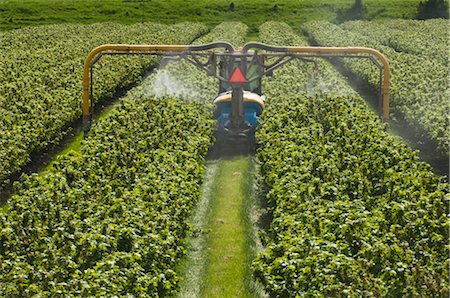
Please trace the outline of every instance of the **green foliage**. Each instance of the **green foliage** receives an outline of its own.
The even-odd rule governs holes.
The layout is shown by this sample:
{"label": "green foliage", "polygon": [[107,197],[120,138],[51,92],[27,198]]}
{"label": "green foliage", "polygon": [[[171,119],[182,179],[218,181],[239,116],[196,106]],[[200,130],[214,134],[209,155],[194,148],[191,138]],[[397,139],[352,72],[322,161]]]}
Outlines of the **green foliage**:
{"label": "green foliage", "polygon": [[[149,97],[148,86],[153,83],[155,76],[151,75],[138,87],[132,89],[110,113],[95,122],[87,140],[82,141],[81,151],[60,157],[44,174],[23,177],[21,182],[15,185],[17,194],[7,202],[8,211],[0,215],[0,296],[49,296],[60,295],[66,297],[93,296],[131,296],[140,297],[171,296],[177,290],[180,278],[175,271],[176,264],[185,251],[185,235],[190,228],[187,221],[199,197],[199,189],[203,179],[204,159],[212,140],[213,122],[210,118],[209,106],[166,98],[158,100]],[[216,27],[196,42],[220,39],[239,42],[247,29],[244,24],[228,23]],[[183,69],[194,83],[204,82],[204,77],[192,75],[192,69]],[[190,30],[198,27],[186,27]]]}
{"label": "green foliage", "polygon": [[[388,29],[377,31],[377,23],[372,26],[381,37],[373,38],[374,33],[365,36],[370,29],[364,29],[360,26],[355,26],[345,24],[341,27],[327,22],[310,22],[304,27],[308,34],[319,44],[323,46],[360,46],[371,47],[379,50],[386,55],[389,60],[392,72],[391,81],[391,108],[394,114],[398,113],[403,116],[410,125],[415,128],[418,135],[423,135],[437,142],[439,149],[443,154],[447,154],[450,147],[449,113],[450,105],[448,89],[448,64],[447,56],[448,41],[444,40],[448,34],[446,21],[433,20],[433,21],[398,21],[402,27],[394,31],[392,37]],[[367,62],[348,59],[344,59],[345,66],[353,72],[364,79],[375,88],[379,88],[378,84],[379,80],[376,68]],[[422,54],[416,54],[424,47],[419,44],[433,44],[434,40],[440,44],[436,46],[431,45],[429,50],[424,50]],[[389,28],[396,25],[394,21],[387,22]],[[399,37],[397,30],[401,30],[405,37]],[[394,46],[400,53],[382,43]],[[436,47],[439,49],[433,58],[432,56]],[[423,35],[430,35],[424,38],[425,42],[421,40]],[[371,29],[372,23],[366,23]],[[420,30],[427,33],[415,33]],[[412,29],[405,29],[411,24]],[[343,30],[350,27],[352,31]]]}
{"label": "green foliage", "polygon": [[449,11],[448,2],[443,0],[427,0],[425,1],[421,1],[418,6],[418,9],[417,18],[422,20],[424,19],[441,18],[445,19],[449,19]]}
{"label": "green foliage", "polygon": [[448,64],[448,47],[449,33],[446,29],[448,25],[448,21],[440,19],[434,19],[425,21],[409,20],[355,21],[347,22],[341,25],[342,29],[357,33],[376,41],[380,44],[393,48],[396,52],[402,52],[417,55],[444,64]]}
{"label": "green foliage", "polygon": [[[395,137],[388,134],[374,113],[369,110],[363,99],[355,95],[336,95],[332,92],[309,95],[281,82],[271,86],[270,92],[278,97],[269,97],[257,136],[261,144],[257,154],[262,185],[273,219],[263,240],[267,247],[254,262],[254,274],[263,284],[270,297],[357,297],[364,296],[447,297],[449,293],[449,252],[447,243],[450,223],[447,217],[449,200],[448,183],[431,172],[429,165],[420,161],[417,154]],[[301,85],[303,69],[288,69],[289,75],[297,75]],[[261,30],[269,43],[271,35]]]}
{"label": "green foliage", "polygon": [[[269,20],[282,20],[297,29],[305,22],[313,20],[335,20],[338,10],[347,8],[354,2],[349,0],[301,0],[276,0],[205,0],[201,1],[171,0],[132,1],[112,0],[60,0],[56,2],[52,0],[10,0],[0,2],[0,31],[38,25],[61,23],[78,23],[117,22],[125,24],[129,24],[149,21],[170,24],[181,22],[203,22],[212,27],[224,21],[234,21],[243,22],[251,28],[256,28],[263,23]],[[416,18],[417,7],[421,0],[364,0],[364,4],[370,17],[391,18]]]}
{"label": "green foliage", "polygon": [[[206,31],[205,25],[197,24],[181,24],[170,26],[150,23],[127,26],[109,23],[90,25],[57,25],[26,28],[0,34],[0,42],[2,49],[0,56],[0,111],[2,116],[0,120],[0,188],[11,174],[16,172],[28,162],[32,153],[39,152],[49,145],[58,143],[67,131],[67,127],[80,116],[81,80],[84,57],[95,47],[104,43],[133,43],[182,44],[189,43],[195,38]],[[95,68],[95,80],[94,99],[96,103],[113,95],[114,91],[125,87],[142,76],[143,72],[156,63],[156,58],[128,57],[103,57]]]}
{"label": "green foliage", "polygon": [[199,188],[202,181],[204,158],[211,142],[213,123],[201,105],[187,103],[169,99],[156,100],[135,94],[130,96],[106,118],[95,124],[80,153],[60,159],[47,175],[26,177],[16,185],[17,193],[8,201],[9,211],[0,215],[0,296],[60,295],[76,297],[83,296],[166,296],[174,292],[179,280],[173,269],[175,263],[185,252],[183,245],[186,232],[188,228],[186,220],[199,196]]}
{"label": "green foliage", "polygon": [[195,40],[194,44],[203,44],[220,41],[225,41],[231,43],[235,47],[242,46],[245,42],[245,37],[248,30],[248,26],[241,22],[234,22],[228,21],[230,22],[224,22],[220,24],[215,27],[207,34]]}

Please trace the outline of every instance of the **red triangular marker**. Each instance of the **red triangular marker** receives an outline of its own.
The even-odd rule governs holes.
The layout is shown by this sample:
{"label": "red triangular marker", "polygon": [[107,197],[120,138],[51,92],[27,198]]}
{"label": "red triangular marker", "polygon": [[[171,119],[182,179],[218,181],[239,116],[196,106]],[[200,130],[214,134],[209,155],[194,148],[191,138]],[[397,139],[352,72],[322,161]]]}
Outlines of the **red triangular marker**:
{"label": "red triangular marker", "polygon": [[232,74],[229,79],[229,83],[236,84],[240,84],[247,83],[247,80],[243,73],[239,67],[237,67],[233,70]]}

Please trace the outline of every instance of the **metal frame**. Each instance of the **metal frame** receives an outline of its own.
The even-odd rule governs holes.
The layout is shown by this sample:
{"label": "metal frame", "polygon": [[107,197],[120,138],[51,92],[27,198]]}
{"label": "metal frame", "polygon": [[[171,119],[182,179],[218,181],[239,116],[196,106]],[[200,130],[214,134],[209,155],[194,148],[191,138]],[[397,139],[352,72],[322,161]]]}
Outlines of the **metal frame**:
{"label": "metal frame", "polygon": [[[102,45],[92,50],[85,59],[83,70],[83,92],[82,107],[84,135],[86,137],[91,125],[93,105],[91,99],[93,92],[93,67],[103,55],[158,55],[177,60],[184,59],[219,80],[228,82],[228,78],[224,78],[217,71],[217,60],[228,60],[228,65],[234,66],[234,59],[240,58],[242,71],[246,74],[246,60],[242,57],[253,58],[265,71],[247,79],[249,82],[259,79],[295,59],[314,64],[317,69],[317,62],[311,58],[316,57],[329,58],[334,57],[357,58],[368,59],[380,69],[380,97],[379,106],[382,120],[386,122],[389,118],[390,65],[386,57],[380,52],[372,48],[356,47],[278,47],[255,42],[248,43],[241,49],[235,50],[231,44],[226,42],[216,42],[203,45],[140,45],[110,44]],[[268,58],[278,58],[273,62],[267,65],[259,61],[267,61]],[[220,52],[211,50],[224,49]],[[259,54],[258,50],[267,51]],[[235,88],[242,90],[242,85]],[[235,111],[241,111],[238,106]],[[235,101],[239,99],[237,93]],[[243,119],[236,119],[237,123]]]}

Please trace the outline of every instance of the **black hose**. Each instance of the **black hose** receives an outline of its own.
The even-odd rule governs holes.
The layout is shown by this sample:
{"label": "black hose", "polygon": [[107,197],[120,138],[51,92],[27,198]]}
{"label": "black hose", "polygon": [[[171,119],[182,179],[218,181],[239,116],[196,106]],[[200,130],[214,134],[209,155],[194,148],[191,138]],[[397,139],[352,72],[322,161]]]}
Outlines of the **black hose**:
{"label": "black hose", "polygon": [[248,52],[248,50],[253,49],[257,49],[275,52],[288,52],[288,48],[286,47],[273,46],[262,43],[256,42],[252,42],[245,44],[242,51],[243,51],[244,54]]}
{"label": "black hose", "polygon": [[234,48],[231,44],[227,42],[219,41],[220,42],[215,42],[207,44],[201,45],[190,45],[188,49],[191,51],[202,51],[217,48],[224,48],[229,52],[234,52]]}

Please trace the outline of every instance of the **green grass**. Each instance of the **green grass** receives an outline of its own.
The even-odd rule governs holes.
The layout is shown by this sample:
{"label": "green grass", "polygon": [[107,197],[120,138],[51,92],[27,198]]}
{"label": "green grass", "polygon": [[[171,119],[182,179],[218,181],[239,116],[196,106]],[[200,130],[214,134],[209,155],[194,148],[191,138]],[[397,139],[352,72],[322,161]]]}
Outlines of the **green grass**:
{"label": "green grass", "polygon": [[204,180],[202,188],[201,198],[190,221],[192,226],[192,230],[188,238],[188,252],[186,257],[179,266],[178,271],[182,277],[181,289],[177,297],[182,298],[187,298],[200,297],[206,266],[206,254],[208,242],[209,230],[209,217],[211,214],[212,201],[214,196],[214,187],[218,177],[219,167],[219,160],[215,160],[206,162]]}
{"label": "green grass", "polygon": [[231,159],[220,159],[207,162],[201,198],[191,219],[192,231],[188,239],[188,254],[177,270],[183,278],[180,293],[176,296],[180,298],[207,297],[265,297],[261,286],[255,282],[250,271],[250,265],[255,255],[257,248],[256,226],[254,222],[254,214],[256,206],[254,191],[254,173],[255,169],[252,157],[238,157]]}
{"label": "green grass", "polygon": [[251,157],[239,157],[229,160],[222,160],[214,189],[212,209],[209,225],[210,229],[207,254],[207,265],[205,273],[202,295],[204,297],[254,297],[258,296],[252,291],[250,265],[252,253],[249,238],[250,231],[246,206],[251,194],[248,190],[247,180],[251,170]]}
{"label": "green grass", "polygon": [[[281,20],[286,22],[296,29],[300,28],[302,23],[312,20],[335,20],[338,9],[351,7],[354,2],[353,0],[336,0],[332,1],[320,0],[233,0],[206,0],[202,1],[192,0],[91,0],[0,0],[0,30],[8,30],[28,26],[69,22],[74,23],[89,23],[110,21],[124,23],[132,23],[150,21],[165,23],[175,23],[185,21],[197,21],[204,22],[212,26],[224,21],[241,21],[250,26],[250,30],[256,32],[259,25],[269,20]],[[363,0],[369,18],[414,18],[419,0]],[[230,9],[230,2],[234,2],[234,10]]]}

